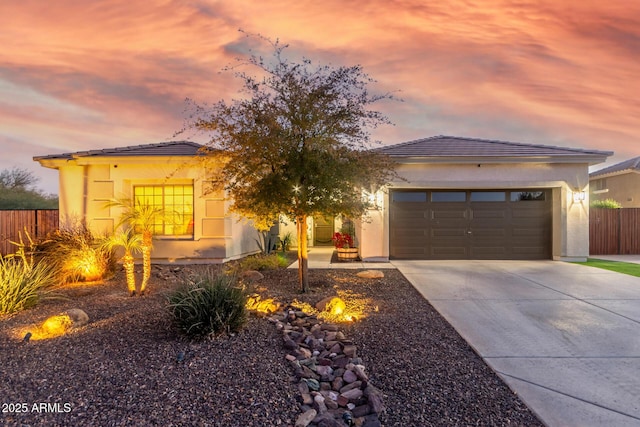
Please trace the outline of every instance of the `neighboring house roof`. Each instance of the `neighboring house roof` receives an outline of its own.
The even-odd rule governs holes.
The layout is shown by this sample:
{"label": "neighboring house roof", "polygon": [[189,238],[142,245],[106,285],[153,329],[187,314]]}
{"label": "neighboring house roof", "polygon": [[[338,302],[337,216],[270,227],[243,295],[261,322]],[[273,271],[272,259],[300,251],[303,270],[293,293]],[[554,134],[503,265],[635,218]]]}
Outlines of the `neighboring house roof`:
{"label": "neighboring house roof", "polygon": [[34,157],[35,161],[56,159],[69,160],[82,157],[96,157],[100,156],[115,157],[138,156],[194,156],[200,154],[200,150],[203,146],[197,143],[188,141],[171,141],[152,144],[147,144],[123,147],[83,151]]}
{"label": "neighboring house roof", "polygon": [[376,149],[392,157],[411,158],[431,158],[435,160],[442,160],[466,158],[473,159],[497,159],[512,160],[525,158],[538,159],[560,158],[566,160],[578,160],[599,163],[605,160],[613,152],[531,144],[527,144],[504,141],[446,136],[437,136],[428,138],[420,139]]}
{"label": "neighboring house roof", "polygon": [[636,157],[602,169],[594,172],[590,174],[590,178],[594,178],[599,177],[606,175],[611,175],[632,172],[640,172],[640,157]]}

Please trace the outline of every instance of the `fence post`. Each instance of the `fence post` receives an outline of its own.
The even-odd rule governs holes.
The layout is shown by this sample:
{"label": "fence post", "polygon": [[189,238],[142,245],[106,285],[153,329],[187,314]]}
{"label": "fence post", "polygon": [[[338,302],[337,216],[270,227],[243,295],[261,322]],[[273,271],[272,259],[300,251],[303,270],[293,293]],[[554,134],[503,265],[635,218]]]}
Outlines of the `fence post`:
{"label": "fence post", "polygon": [[618,213],[618,243],[617,254],[621,256],[622,238],[622,210],[623,209],[619,208],[617,209]]}

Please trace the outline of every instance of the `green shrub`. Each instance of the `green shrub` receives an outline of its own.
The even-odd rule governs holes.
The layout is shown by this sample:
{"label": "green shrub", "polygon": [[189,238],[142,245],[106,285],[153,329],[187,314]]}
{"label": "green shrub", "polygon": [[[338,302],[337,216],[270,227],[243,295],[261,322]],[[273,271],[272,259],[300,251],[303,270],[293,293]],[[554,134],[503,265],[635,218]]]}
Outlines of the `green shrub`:
{"label": "green shrub", "polygon": [[168,306],[178,327],[189,336],[196,338],[203,338],[224,333],[238,332],[247,321],[246,300],[245,292],[241,288],[234,286],[235,282],[233,277],[218,275],[209,272],[199,275],[192,280],[184,283],[182,287],[170,294],[168,298]]}
{"label": "green shrub", "polygon": [[622,205],[618,202],[612,199],[606,199],[604,200],[594,200],[590,203],[590,207],[592,208],[611,209],[617,209],[622,207]]}
{"label": "green shrub", "polygon": [[37,244],[36,249],[38,256],[44,258],[50,263],[58,266],[59,282],[64,283],[76,281],[92,281],[101,279],[115,270],[115,257],[112,251],[106,249],[96,237],[85,227],[81,225],[61,229],[49,234],[45,240]]}
{"label": "green shrub", "polygon": [[269,255],[256,255],[247,257],[238,262],[238,267],[240,271],[255,270],[259,271],[266,270],[273,270],[281,268],[286,268],[290,263],[286,255],[279,253],[273,253]]}
{"label": "green shrub", "polygon": [[289,251],[290,247],[291,244],[293,240],[293,236],[292,232],[288,232],[285,234],[280,238],[281,250],[283,253]]}
{"label": "green shrub", "polygon": [[10,257],[0,257],[0,315],[8,314],[22,310],[36,305],[40,299],[47,296],[47,290],[55,284],[55,268],[45,262],[35,263],[22,252]]}

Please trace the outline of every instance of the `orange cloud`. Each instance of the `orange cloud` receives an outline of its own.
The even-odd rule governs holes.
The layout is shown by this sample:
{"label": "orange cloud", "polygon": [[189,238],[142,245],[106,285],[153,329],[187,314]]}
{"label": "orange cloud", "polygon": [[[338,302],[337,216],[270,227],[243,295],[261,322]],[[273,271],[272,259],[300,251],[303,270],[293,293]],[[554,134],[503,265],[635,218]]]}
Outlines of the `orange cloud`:
{"label": "orange cloud", "polygon": [[151,0],[115,0],[107,2],[22,0],[0,4],[0,136],[0,141],[23,141],[43,149],[28,156],[51,152],[165,140],[181,127],[185,96],[201,102],[236,97],[239,83],[220,69],[251,49],[266,49],[236,30],[240,28],[288,43],[291,57],[305,56],[336,65],[363,64],[365,71],[378,80],[375,87],[382,91],[399,91],[405,102],[379,105],[397,126],[377,131],[375,136],[389,143],[436,134],[453,134],[616,150],[622,156],[640,155],[637,142],[640,86],[636,81],[640,71],[640,3],[615,0],[604,2],[587,0],[570,5],[558,1],[485,0],[426,2],[419,0],[340,1],[240,0],[231,2]]}

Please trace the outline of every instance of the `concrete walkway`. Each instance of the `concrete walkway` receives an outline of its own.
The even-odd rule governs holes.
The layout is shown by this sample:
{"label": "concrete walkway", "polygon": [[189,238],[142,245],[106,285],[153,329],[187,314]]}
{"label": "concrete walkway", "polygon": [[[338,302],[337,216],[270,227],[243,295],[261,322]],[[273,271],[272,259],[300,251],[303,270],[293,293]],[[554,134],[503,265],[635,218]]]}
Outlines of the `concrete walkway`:
{"label": "concrete walkway", "polygon": [[[319,269],[395,269],[395,266],[388,262],[382,262],[378,263],[372,262],[362,262],[360,261],[331,263],[332,255],[335,249],[332,247],[312,247],[308,249],[308,268]],[[296,261],[287,268],[298,268],[298,262]]]}
{"label": "concrete walkway", "polygon": [[395,265],[477,352],[548,426],[640,426],[640,278],[580,265],[550,261],[393,261]]}

